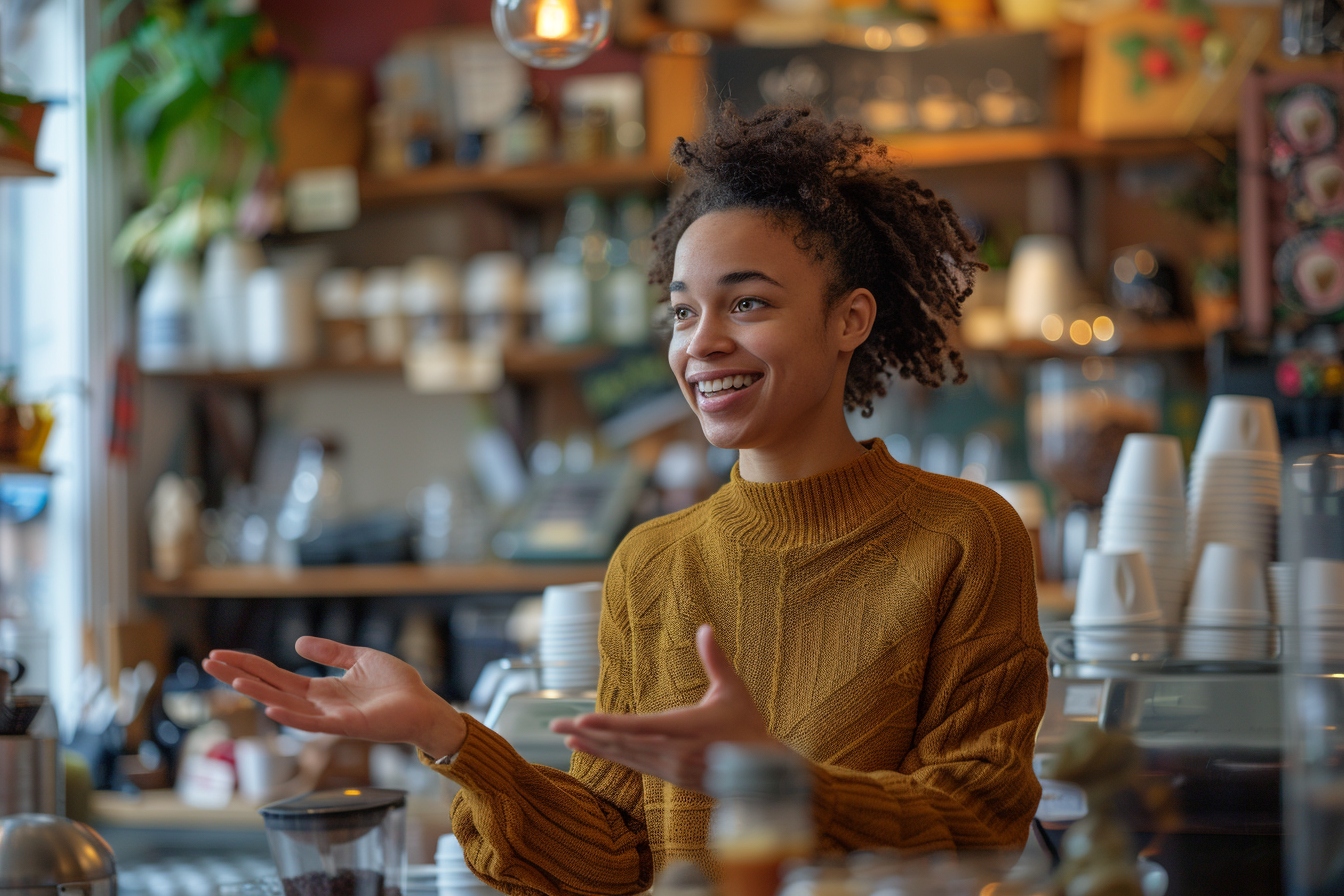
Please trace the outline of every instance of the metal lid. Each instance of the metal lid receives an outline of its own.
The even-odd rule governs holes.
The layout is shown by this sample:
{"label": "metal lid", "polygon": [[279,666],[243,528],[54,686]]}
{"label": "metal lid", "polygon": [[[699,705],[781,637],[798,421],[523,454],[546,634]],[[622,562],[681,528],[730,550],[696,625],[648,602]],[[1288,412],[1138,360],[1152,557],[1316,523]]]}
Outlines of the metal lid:
{"label": "metal lid", "polygon": [[107,880],[115,877],[115,859],[112,849],[100,835],[87,825],[58,816],[37,814],[20,814],[0,818],[0,890],[47,887]]}
{"label": "metal lid", "polygon": [[713,743],[706,752],[707,768],[705,783],[710,795],[720,800],[738,797],[784,800],[806,798],[810,795],[812,782],[811,773],[806,761],[792,751],[773,746],[729,743]]}
{"label": "metal lid", "polygon": [[346,788],[311,792],[307,794],[270,804],[259,809],[269,830],[315,830],[361,828],[369,829],[380,823],[389,810],[405,806],[406,792],[401,790],[370,788]]}

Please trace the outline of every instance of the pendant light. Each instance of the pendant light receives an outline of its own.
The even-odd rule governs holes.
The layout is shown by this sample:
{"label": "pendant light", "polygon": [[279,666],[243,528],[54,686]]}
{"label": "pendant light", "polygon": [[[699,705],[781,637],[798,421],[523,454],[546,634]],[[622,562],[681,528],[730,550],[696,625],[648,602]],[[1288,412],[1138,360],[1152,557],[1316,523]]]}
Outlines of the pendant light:
{"label": "pendant light", "polygon": [[561,69],[573,67],[588,58],[607,38],[610,28],[612,0],[492,0],[492,22],[497,36],[509,53],[531,66],[544,69]]}

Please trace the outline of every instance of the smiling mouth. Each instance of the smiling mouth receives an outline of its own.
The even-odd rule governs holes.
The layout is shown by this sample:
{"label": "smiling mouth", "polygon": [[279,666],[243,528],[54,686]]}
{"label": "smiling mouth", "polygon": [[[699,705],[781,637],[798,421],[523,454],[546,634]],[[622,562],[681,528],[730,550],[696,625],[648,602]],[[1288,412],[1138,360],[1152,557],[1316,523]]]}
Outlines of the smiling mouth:
{"label": "smiling mouth", "polygon": [[746,374],[701,381],[695,384],[696,388],[701,395],[708,395],[746,388],[761,378],[761,374]]}

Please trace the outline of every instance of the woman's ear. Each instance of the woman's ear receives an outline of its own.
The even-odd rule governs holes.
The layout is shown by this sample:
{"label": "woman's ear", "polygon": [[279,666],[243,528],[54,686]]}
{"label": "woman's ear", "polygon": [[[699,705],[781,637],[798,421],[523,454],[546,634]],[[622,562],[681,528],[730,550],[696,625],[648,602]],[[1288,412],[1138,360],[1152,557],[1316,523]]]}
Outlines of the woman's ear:
{"label": "woman's ear", "polygon": [[842,351],[852,352],[864,343],[871,331],[876,319],[876,299],[866,287],[854,290],[840,300],[834,312],[838,317],[840,345]]}

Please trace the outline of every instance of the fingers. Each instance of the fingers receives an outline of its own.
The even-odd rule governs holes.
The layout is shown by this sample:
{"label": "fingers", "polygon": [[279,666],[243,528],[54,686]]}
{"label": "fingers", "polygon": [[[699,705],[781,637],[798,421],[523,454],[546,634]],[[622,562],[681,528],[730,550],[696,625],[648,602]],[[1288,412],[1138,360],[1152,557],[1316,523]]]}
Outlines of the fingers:
{"label": "fingers", "polygon": [[[251,677],[269,684],[279,689],[298,694],[306,693],[311,679],[279,668],[269,661],[254,655],[231,650],[215,650],[210,653],[207,663],[216,662],[232,667],[246,677]],[[205,668],[214,675],[209,666]]]}
{"label": "fingers", "polygon": [[256,679],[234,666],[220,661],[207,658],[202,663],[202,668],[209,674],[224,684],[230,686],[237,680],[245,678],[252,680]]}
{"label": "fingers", "polygon": [[557,733],[614,732],[630,735],[653,735],[667,737],[683,736],[703,728],[704,711],[698,705],[652,714],[618,714],[592,713],[569,719],[556,720],[556,724],[571,724],[573,729],[565,730],[552,727]]}
{"label": "fingers", "polygon": [[295,646],[297,652],[300,656],[322,665],[348,670],[356,664],[363,649],[343,644],[332,640],[310,636],[303,636],[298,639]]}
{"label": "fingers", "polygon": [[711,686],[724,683],[740,683],[740,678],[728,657],[717,644],[712,627],[708,625],[701,625],[697,631],[696,637],[697,649]]}

